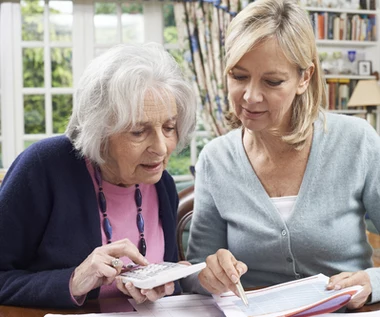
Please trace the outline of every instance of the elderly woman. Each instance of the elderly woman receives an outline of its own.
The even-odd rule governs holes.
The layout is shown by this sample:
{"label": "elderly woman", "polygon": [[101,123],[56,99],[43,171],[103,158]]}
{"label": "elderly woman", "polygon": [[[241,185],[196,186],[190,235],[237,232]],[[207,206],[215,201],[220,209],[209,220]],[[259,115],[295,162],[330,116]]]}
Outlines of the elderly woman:
{"label": "elderly woman", "polygon": [[85,300],[105,296],[130,295],[140,303],[146,299],[153,300],[175,292],[174,282],[149,290],[138,290],[130,283],[123,284],[118,276],[123,265],[132,261],[139,264],[164,261],[177,262],[175,233],[178,198],[173,178],[164,170],[174,149],[180,150],[187,143],[194,128],[196,107],[195,97],[189,85],[184,79],[176,62],[162,47],[155,44],[146,44],[139,46],[116,46],[94,60],[85,71],[76,91],[73,112],[65,136],[52,137],[33,144],[16,159],[7,173],[0,192],[0,304],[24,306],[67,307],[81,305]]}

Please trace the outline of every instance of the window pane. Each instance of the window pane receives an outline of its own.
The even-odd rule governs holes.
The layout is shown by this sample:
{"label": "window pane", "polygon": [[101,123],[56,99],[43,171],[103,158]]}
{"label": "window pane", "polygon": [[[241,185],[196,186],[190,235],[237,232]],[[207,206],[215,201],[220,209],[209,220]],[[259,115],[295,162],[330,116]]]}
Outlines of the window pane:
{"label": "window pane", "polygon": [[52,81],[52,87],[72,87],[72,48],[51,48],[51,59]]}
{"label": "window pane", "polygon": [[178,49],[169,49],[168,51],[174,58],[181,67],[182,69],[183,72],[184,70],[184,56],[183,52],[182,52]]}
{"label": "window pane", "polygon": [[43,41],[43,25],[44,1],[32,1],[21,1],[22,26],[22,41]]}
{"label": "window pane", "polygon": [[122,6],[122,15],[121,19],[122,21],[122,39],[123,43],[144,43],[144,21],[143,8],[142,4],[138,3],[123,3]]}
{"label": "window pane", "polygon": [[[0,141],[0,168],[3,168],[4,167],[2,161],[2,144]],[[2,171],[0,176],[1,180],[4,176],[5,175],[4,171]]]}
{"label": "window pane", "polygon": [[[0,142],[0,168],[3,168],[2,157],[2,142]],[[0,120],[0,136],[1,134],[1,118]],[[1,113],[1,103],[0,105],[0,115]],[[1,175],[0,174],[0,179],[2,179]]]}
{"label": "window pane", "polygon": [[109,48],[95,48],[95,57],[97,57],[102,54],[106,52]]}
{"label": "window pane", "polygon": [[172,175],[190,175],[191,158],[190,155],[190,148],[189,146],[184,149],[179,154],[175,153],[172,154],[169,160],[167,168],[168,172]]}
{"label": "window pane", "polygon": [[44,87],[44,57],[43,48],[23,48],[23,87]]}
{"label": "window pane", "polygon": [[178,36],[177,29],[175,21],[174,13],[173,4],[166,4],[163,6],[164,20],[164,43],[178,43]]}
{"label": "window pane", "polygon": [[44,95],[24,95],[24,134],[38,134],[45,133],[45,109],[44,107],[45,99]]}
{"label": "window pane", "polygon": [[73,6],[71,1],[50,1],[49,3],[50,15],[49,13],[50,25],[50,41],[57,41],[72,42],[72,36]]}
{"label": "window pane", "polygon": [[53,109],[53,133],[64,133],[70,116],[72,111],[72,99],[73,101],[72,95],[53,95],[52,97]]}
{"label": "window pane", "polygon": [[198,157],[203,148],[208,142],[212,140],[212,137],[210,136],[206,137],[202,136],[197,136],[196,139],[197,153],[197,157]]}
{"label": "window pane", "polygon": [[117,26],[116,3],[95,3],[95,14],[94,18],[95,36],[95,42],[99,44],[116,43],[118,42],[117,35]]}
{"label": "window pane", "polygon": [[24,141],[24,149],[25,149],[31,145],[32,144],[38,141],[39,140],[28,140]]}

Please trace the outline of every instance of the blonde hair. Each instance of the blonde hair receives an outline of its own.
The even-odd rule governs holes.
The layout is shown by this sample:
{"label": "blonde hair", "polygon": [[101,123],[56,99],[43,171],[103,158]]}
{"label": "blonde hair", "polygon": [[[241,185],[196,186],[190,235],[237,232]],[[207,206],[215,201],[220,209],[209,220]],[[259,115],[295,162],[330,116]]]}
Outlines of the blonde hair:
{"label": "blonde hair", "polygon": [[[314,71],[306,91],[301,95],[295,95],[292,106],[293,111],[291,121],[292,133],[282,137],[285,142],[300,149],[304,146],[306,140],[312,133],[312,126],[326,103],[326,89],[317,51],[313,29],[307,14],[294,0],[257,0],[245,7],[231,22],[227,31],[225,46],[226,52],[226,62],[225,75],[232,70],[241,58],[247,53],[270,38],[274,38],[290,63],[297,66],[300,74],[314,64]],[[233,128],[243,125],[232,111],[226,117]]]}
{"label": "blonde hair", "polygon": [[109,136],[130,128],[136,124],[143,114],[144,100],[147,94],[165,104],[170,104],[170,99],[174,97],[178,111],[177,124],[178,143],[176,150],[178,151],[188,144],[195,128],[196,112],[197,103],[195,95],[190,85],[184,78],[179,66],[171,55],[160,45],[153,42],[141,45],[117,45],[93,60],[83,73],[75,93],[75,102],[72,115],[66,130],[66,134],[72,142],[75,148],[92,161],[100,164],[104,163],[104,159],[107,155]]}

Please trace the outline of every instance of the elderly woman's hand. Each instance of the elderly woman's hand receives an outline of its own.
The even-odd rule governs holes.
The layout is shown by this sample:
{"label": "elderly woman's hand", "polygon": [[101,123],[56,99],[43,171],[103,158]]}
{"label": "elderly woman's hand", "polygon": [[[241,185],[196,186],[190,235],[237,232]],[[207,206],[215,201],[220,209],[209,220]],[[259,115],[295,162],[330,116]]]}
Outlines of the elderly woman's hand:
{"label": "elderly woman's hand", "polygon": [[[142,290],[133,286],[134,285],[130,282],[124,284],[121,278],[117,276],[116,280],[116,284],[119,290],[121,290],[123,293],[132,297],[136,300],[137,303],[142,303],[147,299],[151,301],[155,301],[167,295],[172,295],[175,289],[174,282],[167,283],[152,289],[144,289]],[[181,261],[177,263],[191,266],[191,263],[187,261]]]}
{"label": "elderly woman's hand", "polygon": [[372,289],[369,276],[365,271],[360,271],[356,272],[343,272],[334,276],[330,277],[329,283],[326,288],[330,290],[334,289],[338,290],[344,288],[356,285],[361,285],[365,288],[347,304],[347,308],[352,309],[357,309],[363,306],[367,301],[372,292]]}
{"label": "elderly woman's hand", "polygon": [[147,265],[148,263],[146,259],[141,255],[135,245],[128,239],[124,239],[96,248],[75,270],[70,285],[71,294],[74,296],[81,296],[86,294],[90,291],[102,285],[110,285],[121,272],[123,265],[121,260],[114,261],[120,257],[126,256],[136,264]]}
{"label": "elderly woman's hand", "polygon": [[116,284],[119,290],[125,294],[132,297],[137,303],[142,303],[146,300],[155,301],[167,295],[173,294],[175,287],[174,282],[170,282],[152,289],[141,289],[134,287],[131,282],[123,283],[121,278],[119,276],[116,280]]}
{"label": "elderly woman's hand", "polygon": [[248,269],[246,264],[242,262],[235,259],[231,252],[225,249],[219,249],[215,254],[211,255],[206,258],[206,268],[201,271],[198,276],[200,282],[203,288],[214,294],[219,294],[225,292],[229,290],[233,291],[237,296],[238,294],[236,284],[240,278]]}

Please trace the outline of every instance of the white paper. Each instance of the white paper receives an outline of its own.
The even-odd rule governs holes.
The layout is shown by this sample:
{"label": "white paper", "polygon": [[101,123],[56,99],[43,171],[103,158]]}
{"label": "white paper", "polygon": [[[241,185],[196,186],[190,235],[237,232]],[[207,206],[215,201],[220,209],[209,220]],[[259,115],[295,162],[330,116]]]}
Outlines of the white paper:
{"label": "white paper", "polygon": [[297,312],[301,309],[311,308],[314,304],[322,302],[331,296],[343,293],[351,289],[359,293],[362,289],[361,285],[336,291],[332,290],[328,291],[325,288],[329,278],[321,274],[307,278],[277,285],[263,289],[250,292],[246,292],[249,304],[247,308],[238,297],[231,292],[223,294],[219,296],[214,296],[216,302],[227,317],[240,317],[253,316],[258,317],[262,316],[269,317],[276,317]]}
{"label": "white paper", "polygon": [[[364,312],[346,313],[350,315],[350,317],[379,317],[380,315],[380,311],[372,311],[368,312]],[[329,314],[323,314],[317,316],[319,317],[338,317],[342,315],[342,313],[327,313]]]}
{"label": "white paper", "polygon": [[81,314],[64,315],[56,314],[48,314],[44,317],[71,317],[75,316],[86,317],[98,317],[102,316],[107,317],[183,317],[226,317],[219,309],[215,303],[214,299],[210,296],[207,296],[194,294],[190,295],[171,296],[159,299],[155,302],[147,301],[141,304],[137,304],[133,299],[129,299],[129,301],[138,312],[112,313],[103,313]]}
{"label": "white paper", "polygon": [[120,313],[100,313],[80,314],[63,314],[65,315],[57,314],[46,314],[45,317],[79,317],[77,316],[84,317],[98,317],[102,316],[109,317],[124,317],[122,316],[129,317],[144,317],[144,316],[136,312],[124,312]]}
{"label": "white paper", "polygon": [[208,296],[192,294],[192,295],[169,296],[161,299],[155,302],[149,302],[147,301],[142,304],[137,304],[133,299],[129,299],[130,302],[141,316],[158,317],[226,317],[217,307],[213,298]]}

